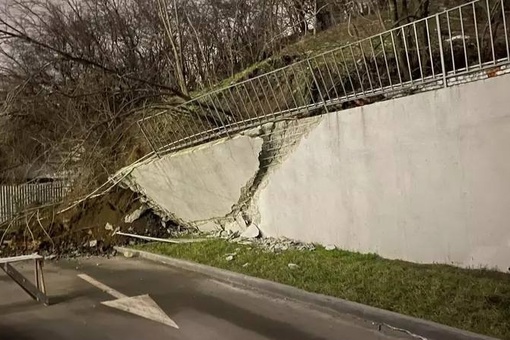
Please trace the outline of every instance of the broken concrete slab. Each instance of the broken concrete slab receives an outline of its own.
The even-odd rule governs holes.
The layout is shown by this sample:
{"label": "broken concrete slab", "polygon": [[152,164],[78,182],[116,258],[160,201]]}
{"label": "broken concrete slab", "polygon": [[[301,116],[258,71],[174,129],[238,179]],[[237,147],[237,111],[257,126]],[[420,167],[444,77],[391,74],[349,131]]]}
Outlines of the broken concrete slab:
{"label": "broken concrete slab", "polygon": [[259,170],[259,154],[262,148],[263,139],[244,136],[239,136],[234,138],[207,144],[181,152],[165,156],[150,163],[141,165],[132,171],[126,182],[131,188],[145,196],[156,205],[179,219],[187,222],[202,221],[224,217],[230,213],[233,205],[237,203],[241,195],[241,190]]}

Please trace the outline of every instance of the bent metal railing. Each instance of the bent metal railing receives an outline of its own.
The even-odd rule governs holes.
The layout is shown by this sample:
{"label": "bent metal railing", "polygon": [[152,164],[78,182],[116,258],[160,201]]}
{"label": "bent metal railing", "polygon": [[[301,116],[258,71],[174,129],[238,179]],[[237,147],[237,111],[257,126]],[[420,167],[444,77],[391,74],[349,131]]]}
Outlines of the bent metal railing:
{"label": "bent metal railing", "polygon": [[220,89],[211,91],[192,100],[138,121],[141,131],[156,154],[171,152],[227,136],[266,123],[284,119],[311,116],[338,110],[363,101],[374,101],[447,86],[459,82],[494,76],[505,70],[510,62],[509,32],[510,0],[476,0],[401,26],[376,35],[288,65]]}

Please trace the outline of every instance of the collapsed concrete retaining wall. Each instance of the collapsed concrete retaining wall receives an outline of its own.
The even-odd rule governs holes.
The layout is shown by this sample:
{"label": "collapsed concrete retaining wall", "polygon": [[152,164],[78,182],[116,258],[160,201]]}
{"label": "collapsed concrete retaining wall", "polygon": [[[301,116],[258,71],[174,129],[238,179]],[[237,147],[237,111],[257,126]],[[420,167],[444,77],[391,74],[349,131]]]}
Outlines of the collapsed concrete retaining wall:
{"label": "collapsed concrete retaining wall", "polygon": [[123,170],[117,175],[122,176],[128,173],[123,182],[134,191],[141,193],[152,208],[166,220],[172,220],[183,225],[194,226],[204,230],[223,228],[234,230],[245,230],[249,224],[260,220],[254,198],[274,167],[278,166],[293,149],[303,135],[315,126],[321,118],[317,117],[304,122],[294,120],[267,124],[232,138],[206,144],[180,152],[149,160],[133,169],[130,167]]}
{"label": "collapsed concrete retaining wall", "polygon": [[258,156],[261,150],[262,138],[252,138],[245,136],[239,136],[224,142],[207,144],[197,148],[166,156],[138,167],[133,170],[127,180],[130,187],[144,195],[152,205],[160,207],[168,218],[174,219],[181,223],[186,224],[214,221],[230,214],[233,205],[240,199],[242,189],[255,174],[259,166]]}
{"label": "collapsed concrete retaining wall", "polygon": [[488,266],[506,270],[510,265],[510,153],[506,150],[510,145],[510,75],[387,101],[317,117],[271,125],[238,137],[170,156],[135,169],[129,183],[174,217],[194,225],[231,227],[244,228],[245,224],[256,223],[265,235],[278,237],[283,236],[304,241],[336,245],[340,248],[363,252],[374,252],[386,257],[426,263],[436,262],[467,266]]}

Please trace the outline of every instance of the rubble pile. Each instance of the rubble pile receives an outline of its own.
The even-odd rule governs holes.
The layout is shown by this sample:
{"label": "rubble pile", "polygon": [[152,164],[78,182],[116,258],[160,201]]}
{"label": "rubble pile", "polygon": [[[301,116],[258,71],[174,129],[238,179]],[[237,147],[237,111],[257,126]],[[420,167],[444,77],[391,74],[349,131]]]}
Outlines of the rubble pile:
{"label": "rubble pile", "polygon": [[[243,233],[237,231],[225,230],[220,230],[211,232],[205,236],[211,238],[218,238],[226,240],[230,242],[246,245],[251,245],[256,246],[266,251],[276,253],[288,250],[313,251],[315,248],[314,244],[305,243],[285,238],[281,238],[263,237],[257,227],[251,224]],[[257,231],[252,229],[257,228]]]}

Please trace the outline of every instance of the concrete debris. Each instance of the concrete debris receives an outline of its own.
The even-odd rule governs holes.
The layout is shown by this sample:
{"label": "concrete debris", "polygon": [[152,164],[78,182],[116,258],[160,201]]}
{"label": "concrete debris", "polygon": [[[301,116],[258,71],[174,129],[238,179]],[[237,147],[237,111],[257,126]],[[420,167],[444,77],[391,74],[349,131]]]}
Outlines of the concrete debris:
{"label": "concrete debris", "polygon": [[234,258],[234,256],[233,255],[230,255],[225,258],[227,262],[228,261],[232,261]]}
{"label": "concrete debris", "polygon": [[311,251],[315,250],[315,246],[312,244],[308,244],[284,238],[264,238],[253,243],[260,246],[270,252],[279,253],[291,249],[303,251]]}
{"label": "concrete debris", "polygon": [[92,248],[97,246],[98,241],[96,240],[91,240],[88,245]]}
{"label": "concrete debris", "polygon": [[110,223],[106,223],[105,228],[105,230],[112,231],[114,230],[114,228]]}
{"label": "concrete debris", "polygon": [[134,257],[135,253],[131,251],[124,251],[123,254],[123,256],[127,258],[131,258]]}
{"label": "concrete debris", "polygon": [[[312,251],[316,250],[314,244],[301,243],[301,242],[285,238],[274,238],[260,237],[261,235],[260,230],[253,224],[241,235],[238,231],[224,230],[216,230],[206,235],[207,238],[218,238],[242,245],[252,245],[260,247],[269,252],[278,253],[289,250]],[[245,235],[248,235],[252,237],[246,237]],[[254,235],[258,232],[257,236]]]}
{"label": "concrete debris", "polygon": [[300,267],[298,265],[293,263],[289,263],[288,266],[290,269],[296,269]]}
{"label": "concrete debris", "polygon": [[260,235],[260,231],[258,227],[254,224],[252,222],[247,228],[240,236],[244,238],[258,238]]}
{"label": "concrete debris", "polygon": [[132,223],[141,217],[141,215],[149,208],[145,205],[141,205],[140,207],[131,213],[125,216],[124,221],[126,224],[130,224]]}
{"label": "concrete debris", "polygon": [[325,248],[325,250],[329,251],[337,249],[336,248],[336,246],[334,245],[326,245]]}
{"label": "concrete debris", "polygon": [[232,240],[238,238],[239,238],[239,231],[224,230],[220,229],[222,230],[213,231],[210,235],[212,235],[211,237],[221,238],[223,239]]}

